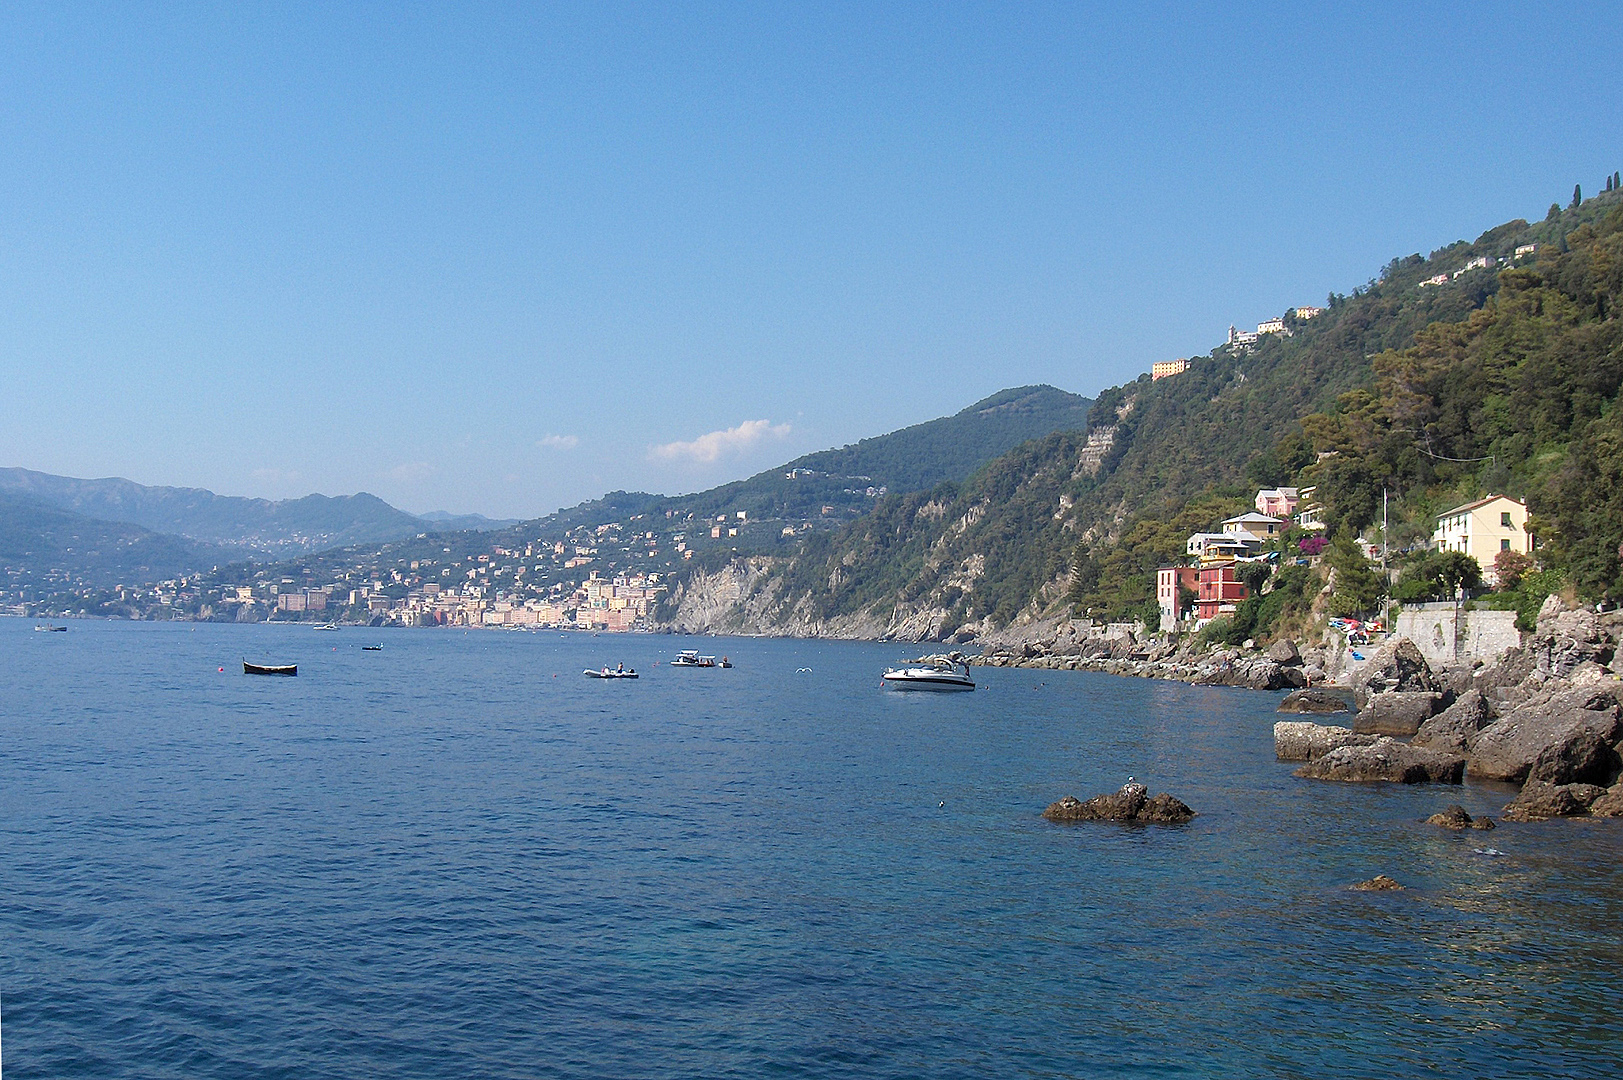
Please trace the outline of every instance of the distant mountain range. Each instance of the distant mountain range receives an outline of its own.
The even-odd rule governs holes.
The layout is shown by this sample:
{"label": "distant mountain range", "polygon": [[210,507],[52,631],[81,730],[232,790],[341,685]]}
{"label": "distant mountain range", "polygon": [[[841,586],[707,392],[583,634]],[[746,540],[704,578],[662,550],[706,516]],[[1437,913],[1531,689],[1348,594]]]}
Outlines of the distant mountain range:
{"label": "distant mountain range", "polygon": [[288,558],[306,552],[348,544],[394,540],[424,532],[498,529],[514,523],[472,515],[457,516],[439,512],[419,517],[398,509],[369,493],[331,497],[316,494],[280,501],[219,495],[205,489],[142,485],[120,478],[85,480],[14,468],[0,468],[0,493],[30,498],[39,504],[97,521],[136,525],[150,531],[203,543],[217,558]]}
{"label": "distant mountain range", "polygon": [[[476,543],[509,543],[519,535],[561,535],[571,529],[646,516],[667,531],[681,531],[689,518],[744,512],[755,530],[773,521],[829,529],[867,513],[883,495],[963,482],[983,466],[1031,439],[1085,426],[1091,400],[1048,386],[1028,386],[1002,391],[954,414],[836,449],[811,454],[744,480],[686,496],[615,492],[530,522],[495,520],[480,515],[408,514],[369,494],[275,501],[218,495],[205,489],[143,486],[121,478],[84,480],[13,468],[0,468],[0,510],[6,543],[0,549],[0,576],[9,575],[13,584],[99,585],[159,580],[234,562],[301,559],[321,550],[349,559],[348,547],[410,541],[406,547],[467,546],[475,532],[501,534]],[[703,546],[697,532],[689,543]]]}
{"label": "distant mountain range", "polygon": [[74,582],[99,587],[164,580],[233,560],[230,550],[152,531],[137,525],[99,520],[63,510],[34,497],[0,490],[0,574],[11,589],[50,587]]}

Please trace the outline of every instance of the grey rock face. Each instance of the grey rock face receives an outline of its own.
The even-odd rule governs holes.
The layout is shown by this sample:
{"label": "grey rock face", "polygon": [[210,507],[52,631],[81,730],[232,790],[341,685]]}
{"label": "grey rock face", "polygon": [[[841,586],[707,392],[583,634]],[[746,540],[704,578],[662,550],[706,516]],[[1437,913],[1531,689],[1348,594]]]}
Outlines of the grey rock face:
{"label": "grey rock face", "polygon": [[1396,642],[1383,646],[1375,655],[1371,663],[1354,685],[1356,703],[1362,708],[1368,698],[1376,694],[1394,692],[1439,692],[1444,688],[1435,677],[1417,646],[1409,638],[1400,638]]}
{"label": "grey rock face", "polygon": [[1391,691],[1372,694],[1354,721],[1354,731],[1360,733],[1406,737],[1415,735],[1423,723],[1441,711],[1445,703],[1443,695],[1437,692],[1416,692]]}
{"label": "grey rock face", "polygon": [[1535,670],[1547,677],[1558,678],[1568,676],[1584,663],[1606,664],[1612,657],[1613,649],[1609,638],[1602,630],[1600,621],[1593,611],[1581,610],[1563,611],[1546,620],[1541,618],[1538,632],[1528,647],[1534,661]]}
{"label": "grey rock face", "polygon": [[1328,714],[1349,712],[1349,707],[1342,698],[1324,691],[1311,689],[1301,689],[1289,693],[1281,702],[1276,711],[1280,713],[1303,714]]}
{"label": "grey rock face", "polygon": [[1373,744],[1365,746],[1341,746],[1295,770],[1295,775],[1304,778],[1359,782],[1396,782],[1409,784],[1433,782],[1458,784],[1463,779],[1465,758],[1410,746],[1387,737],[1378,737]]}
{"label": "grey rock face", "polygon": [[1273,644],[1267,651],[1267,657],[1276,663],[1286,666],[1297,666],[1302,664],[1302,657],[1295,642],[1289,639],[1281,639]]}
{"label": "grey rock face", "polygon": [[1520,782],[1530,778],[1537,763],[1540,780],[1546,783],[1566,783],[1600,775],[1597,757],[1616,769],[1615,750],[1607,757],[1596,744],[1605,744],[1609,752],[1623,734],[1623,712],[1614,689],[1595,683],[1565,686],[1535,696],[1469,738],[1467,752],[1472,777]]}
{"label": "grey rock face", "polygon": [[1422,723],[1412,740],[1412,745],[1452,753],[1463,753],[1471,737],[1494,721],[1495,714],[1485,695],[1479,690],[1472,689],[1464,692],[1451,706]]}
{"label": "grey rock face", "polygon": [[1311,761],[1322,757],[1332,750],[1345,746],[1370,746],[1376,741],[1377,736],[1356,734],[1346,727],[1323,725],[1300,721],[1281,721],[1274,724],[1274,738],[1277,761]]}

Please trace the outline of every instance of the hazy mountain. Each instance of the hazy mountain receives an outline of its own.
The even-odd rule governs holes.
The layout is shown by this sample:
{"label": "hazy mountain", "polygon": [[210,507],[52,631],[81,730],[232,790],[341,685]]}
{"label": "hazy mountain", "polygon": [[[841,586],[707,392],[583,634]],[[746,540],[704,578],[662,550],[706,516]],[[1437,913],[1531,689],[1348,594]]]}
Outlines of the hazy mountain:
{"label": "hazy mountain", "polygon": [[137,525],[152,531],[230,548],[237,558],[252,556],[280,558],[336,546],[396,539],[427,531],[498,528],[504,525],[478,515],[418,517],[398,509],[369,493],[332,497],[314,494],[297,499],[273,500],[219,495],[205,489],[141,485],[122,478],[83,480],[16,468],[0,468],[0,492],[28,496],[42,503],[89,518]]}
{"label": "hazy mountain", "polygon": [[433,511],[416,516],[421,520],[430,524],[440,531],[491,531],[506,528],[520,523],[520,519],[493,519],[480,514],[469,514],[457,515],[442,511]]}
{"label": "hazy mountain", "polygon": [[67,511],[30,496],[0,491],[0,573],[10,588],[57,587],[76,585],[105,586],[164,580],[207,569],[228,560],[229,552],[216,546],[152,532],[137,525],[98,520]]}

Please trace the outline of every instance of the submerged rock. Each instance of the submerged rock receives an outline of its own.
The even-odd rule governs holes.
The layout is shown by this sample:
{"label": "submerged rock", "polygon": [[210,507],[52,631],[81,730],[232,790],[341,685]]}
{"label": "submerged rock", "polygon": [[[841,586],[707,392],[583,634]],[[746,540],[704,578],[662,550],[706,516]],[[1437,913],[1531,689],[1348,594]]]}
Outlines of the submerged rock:
{"label": "submerged rock", "polygon": [[1384,874],[1362,882],[1357,883],[1349,887],[1353,891],[1402,891],[1406,887]]}
{"label": "submerged rock", "polygon": [[1059,822],[1089,821],[1140,822],[1168,824],[1184,823],[1196,816],[1193,810],[1175,797],[1164,793],[1150,796],[1143,784],[1128,782],[1118,793],[1098,795],[1084,802],[1073,796],[1066,796],[1048,806],[1042,815],[1049,820]]}
{"label": "submerged rock", "polygon": [[1274,726],[1274,739],[1277,761],[1312,761],[1339,747],[1372,745],[1376,740],[1376,736],[1356,734],[1346,727],[1323,725],[1302,721],[1279,721]]}
{"label": "submerged rock", "polygon": [[1483,830],[1492,829],[1496,826],[1490,817],[1474,818],[1465,811],[1463,807],[1457,804],[1451,804],[1442,811],[1432,815],[1427,819],[1427,823],[1441,827],[1456,830],[1463,830],[1469,828]]}
{"label": "submerged rock", "polygon": [[1343,699],[1329,692],[1313,689],[1302,689],[1293,691],[1285,696],[1276,711],[1280,713],[1295,714],[1328,714],[1350,712],[1349,706]]}
{"label": "submerged rock", "polygon": [[1445,704],[1441,693],[1428,691],[1390,691],[1372,694],[1354,721],[1353,730],[1357,733],[1407,737],[1415,735],[1423,723],[1439,712]]}
{"label": "submerged rock", "polygon": [[1396,782],[1408,784],[1431,782],[1458,784],[1462,781],[1465,765],[1465,758],[1407,745],[1383,735],[1367,746],[1341,746],[1295,770],[1295,776],[1306,778],[1355,782]]}

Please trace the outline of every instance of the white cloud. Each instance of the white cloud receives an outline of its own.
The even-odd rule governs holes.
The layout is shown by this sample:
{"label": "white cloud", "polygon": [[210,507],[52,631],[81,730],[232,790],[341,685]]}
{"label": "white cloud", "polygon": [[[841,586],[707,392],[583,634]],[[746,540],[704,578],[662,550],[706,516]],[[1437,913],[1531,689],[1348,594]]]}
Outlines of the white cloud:
{"label": "white cloud", "polygon": [[678,441],[651,447],[649,457],[660,460],[686,460],[699,463],[713,463],[725,455],[733,455],[746,451],[767,438],[781,439],[789,434],[791,428],[789,424],[772,425],[768,419],[745,421],[735,427],[704,434],[691,441]]}
{"label": "white cloud", "polygon": [[550,449],[567,450],[573,449],[579,445],[580,440],[577,436],[570,434],[563,435],[549,434],[538,441],[537,446]]}
{"label": "white cloud", "polygon": [[389,474],[392,479],[401,482],[411,482],[424,480],[436,472],[435,467],[425,461],[402,463],[392,469]]}

